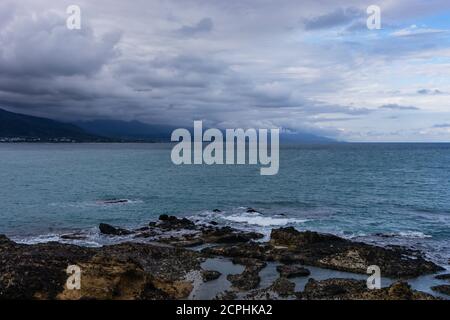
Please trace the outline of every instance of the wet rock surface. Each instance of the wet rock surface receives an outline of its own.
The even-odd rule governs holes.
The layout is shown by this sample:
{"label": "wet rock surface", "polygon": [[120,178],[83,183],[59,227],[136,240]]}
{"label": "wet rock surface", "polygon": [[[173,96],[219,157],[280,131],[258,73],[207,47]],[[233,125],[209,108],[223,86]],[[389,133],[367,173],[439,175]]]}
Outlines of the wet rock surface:
{"label": "wet rock surface", "polygon": [[237,294],[235,292],[226,290],[228,291],[226,291],[222,292],[216,295],[217,296],[213,299],[216,300],[236,300],[237,298]]}
{"label": "wet rock surface", "polygon": [[443,274],[435,276],[436,279],[441,280],[446,280],[450,281],[450,274]]}
{"label": "wet rock surface", "polygon": [[234,288],[242,291],[246,291],[251,290],[257,288],[261,280],[259,274],[261,270],[265,268],[267,264],[263,261],[255,259],[249,258],[241,258],[239,257],[231,260],[235,264],[240,264],[245,266],[244,271],[240,274],[227,275],[227,278],[231,283]]}
{"label": "wet rock surface", "polygon": [[207,282],[212,281],[218,279],[221,275],[222,274],[218,271],[212,270],[203,270],[202,273],[202,277],[203,281]]}
{"label": "wet rock surface", "polygon": [[281,266],[277,266],[277,270],[280,274],[281,277],[290,278],[301,277],[305,277],[310,275],[310,271],[307,269],[301,266],[297,265],[279,265]]}
{"label": "wet rock surface", "polygon": [[99,229],[102,234],[109,235],[120,236],[132,234],[134,232],[132,232],[128,230],[112,226],[108,224],[102,223],[99,225]]}
{"label": "wet rock surface", "polygon": [[365,281],[349,279],[329,279],[321,281],[310,279],[306,285],[303,292],[297,293],[297,297],[300,299],[311,300],[431,300],[435,299],[433,296],[425,293],[414,290],[405,282],[397,282],[386,288],[371,290],[367,288]]}
{"label": "wet rock surface", "polygon": [[[177,299],[187,297],[192,289],[192,284],[185,279],[186,275],[193,270],[200,270],[201,257],[198,253],[181,249],[134,243],[127,243],[99,248],[87,248],[56,243],[29,245],[16,244],[3,236],[0,239],[0,299]],[[81,290],[68,290],[66,284],[69,275],[65,272],[70,265],[77,265],[82,270]]]}
{"label": "wet rock surface", "polygon": [[254,232],[248,232],[242,231],[229,227],[220,227],[217,222],[212,221],[208,224],[198,224],[186,218],[178,218],[174,216],[160,215],[158,222],[151,222],[146,229],[135,231],[135,238],[154,238],[154,241],[160,242],[175,246],[184,247],[193,247],[205,244],[226,244],[245,243],[254,240],[261,239],[264,235]]}
{"label": "wet rock surface", "polygon": [[295,288],[295,283],[294,283],[283,277],[280,277],[272,284],[271,289],[282,297],[286,297],[294,294]]}
{"label": "wet rock surface", "polygon": [[437,286],[432,287],[433,292],[434,291],[437,292],[450,296],[450,285],[439,285]]}
{"label": "wet rock surface", "polygon": [[[188,219],[162,215],[158,220],[133,231],[106,224],[99,225],[101,233],[111,238],[124,236],[135,241],[96,248],[90,248],[58,243],[28,245],[18,244],[0,234],[0,299],[186,299],[193,289],[193,283],[189,275],[196,272],[204,282],[216,280],[222,275],[219,271],[201,269],[200,265],[206,258],[223,257],[229,258],[232,263],[244,266],[244,270],[239,274],[229,274],[225,277],[231,284],[231,289],[217,295],[216,299],[309,299],[432,299],[430,295],[412,290],[407,283],[401,282],[380,290],[368,290],[365,281],[347,279],[309,280],[303,292],[295,293],[295,285],[287,278],[306,277],[311,272],[303,266],[315,266],[327,269],[366,274],[368,266],[377,265],[381,268],[383,276],[395,278],[412,277],[439,272],[442,268],[427,260],[419,252],[397,247],[384,248],[348,240],[336,236],[307,231],[300,232],[293,228],[273,229],[268,242],[262,242],[263,234],[220,226],[216,223],[197,223]],[[69,265],[78,265],[82,270],[82,290],[68,290],[65,286],[68,276],[66,270]],[[276,269],[280,276],[274,283],[266,288],[260,288],[261,279],[260,273],[271,262],[277,262]],[[65,240],[82,240],[85,236],[79,232],[60,237]],[[438,292],[448,294],[448,285],[432,288]],[[450,275],[438,275],[437,279],[446,280]]]}
{"label": "wet rock surface", "polygon": [[257,243],[253,242],[208,248],[202,250],[206,254],[233,257],[249,257],[267,261],[278,261],[288,264],[300,264],[356,273],[366,274],[368,266],[375,265],[380,267],[384,276],[397,278],[408,277],[416,277],[422,275],[435,273],[444,269],[429,261],[417,252],[404,249],[399,247],[385,248],[347,240],[333,235],[323,234],[308,231],[300,232],[293,228],[272,229],[271,238],[268,243]]}

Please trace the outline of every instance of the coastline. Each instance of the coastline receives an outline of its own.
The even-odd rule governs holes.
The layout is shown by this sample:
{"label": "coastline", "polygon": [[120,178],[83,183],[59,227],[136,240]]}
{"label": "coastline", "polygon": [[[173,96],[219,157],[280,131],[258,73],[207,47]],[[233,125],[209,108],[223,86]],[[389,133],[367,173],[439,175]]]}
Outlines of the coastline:
{"label": "coastline", "polygon": [[[107,237],[116,238],[126,237],[126,242],[93,248],[55,242],[28,245],[15,243],[4,236],[0,237],[0,255],[1,261],[0,298],[7,299],[144,299],[299,299],[307,300],[328,299],[339,300],[370,299],[433,299],[437,297],[448,299],[444,293],[448,288],[449,282],[443,274],[445,269],[424,258],[423,253],[399,247],[385,248],[341,238],[337,236],[307,231],[300,232],[291,227],[273,228],[269,240],[257,232],[251,232],[220,225],[214,221],[198,224],[188,219],[163,215],[158,219],[139,229],[129,230],[105,224],[99,226],[100,232]],[[366,284],[367,268],[371,265],[379,265],[383,279],[382,290],[368,290]],[[81,290],[68,290],[65,284],[67,277],[66,268],[70,265],[78,265],[82,271]],[[437,285],[433,294],[418,291],[410,286],[423,278],[432,279]],[[83,234],[74,233],[61,236],[67,240],[82,240]]]}

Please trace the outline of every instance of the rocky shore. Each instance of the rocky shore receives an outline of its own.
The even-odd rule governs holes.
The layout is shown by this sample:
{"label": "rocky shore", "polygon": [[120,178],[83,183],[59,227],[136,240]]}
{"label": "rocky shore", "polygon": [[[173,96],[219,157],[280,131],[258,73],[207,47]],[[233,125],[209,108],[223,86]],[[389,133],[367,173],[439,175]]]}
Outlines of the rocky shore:
{"label": "rocky shore", "polygon": [[[332,235],[307,231],[301,232],[291,227],[272,230],[269,241],[263,241],[264,235],[254,232],[248,232],[227,227],[222,227],[213,221],[207,224],[198,224],[188,219],[162,215],[157,221],[135,230],[129,230],[105,224],[99,226],[100,233],[108,237],[128,236],[129,242],[97,248],[83,247],[55,242],[43,244],[28,245],[15,243],[5,236],[0,236],[0,299],[185,299],[190,298],[200,283],[213,283],[222,277],[230,284],[229,288],[217,294],[215,299],[299,299],[303,300],[332,299],[435,299],[432,295],[414,290],[403,280],[444,271],[441,267],[428,260],[419,252],[397,247],[384,248],[348,240]],[[309,266],[366,275],[367,266],[378,265],[383,275],[398,280],[388,287],[377,290],[369,290],[365,281],[333,278],[319,281],[310,277],[302,291],[297,291],[293,279],[310,276]],[[222,275],[218,270],[206,270],[201,267],[204,262],[218,257],[229,260],[232,264],[242,266],[242,273]],[[72,291],[65,285],[68,278],[67,270],[68,265],[77,265],[81,270],[81,289]],[[260,274],[270,263],[276,263],[277,277],[271,285],[262,287]],[[84,234],[65,234],[61,239],[82,239]],[[448,293],[448,286],[443,285],[436,288],[436,292]],[[444,280],[446,275],[438,275]]]}

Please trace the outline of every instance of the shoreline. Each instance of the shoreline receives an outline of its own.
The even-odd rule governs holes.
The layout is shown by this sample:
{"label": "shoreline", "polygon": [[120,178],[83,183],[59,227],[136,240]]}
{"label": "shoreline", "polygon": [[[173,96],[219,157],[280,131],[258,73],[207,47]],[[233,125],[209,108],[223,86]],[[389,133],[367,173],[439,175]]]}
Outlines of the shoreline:
{"label": "shoreline", "polygon": [[[0,257],[4,263],[0,267],[3,277],[0,281],[0,298],[7,299],[153,299],[327,299],[432,299],[438,296],[448,300],[448,280],[434,278],[444,273],[445,269],[426,259],[421,252],[398,247],[386,248],[341,238],[337,236],[308,231],[301,232],[291,227],[273,229],[267,242],[262,234],[221,226],[215,221],[199,225],[188,219],[162,215],[158,220],[138,229],[129,230],[105,224],[99,226],[100,233],[113,239],[127,236],[128,242],[93,248],[55,242],[28,245],[15,243],[4,236],[0,236]],[[81,290],[71,291],[65,287],[67,265],[80,265],[83,277]],[[384,285],[380,290],[368,290],[366,285],[367,269],[371,265],[379,265]],[[413,289],[418,285],[424,287],[420,281],[434,281],[434,291],[422,292]],[[75,233],[63,235],[63,239],[81,240],[84,235]],[[143,244],[138,239],[150,240]]]}

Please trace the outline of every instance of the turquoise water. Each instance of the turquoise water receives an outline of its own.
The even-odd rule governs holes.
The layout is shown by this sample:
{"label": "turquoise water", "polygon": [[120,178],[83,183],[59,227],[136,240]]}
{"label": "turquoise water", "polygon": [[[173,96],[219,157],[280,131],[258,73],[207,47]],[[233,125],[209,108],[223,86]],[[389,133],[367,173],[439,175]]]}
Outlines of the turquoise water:
{"label": "turquoise water", "polygon": [[[277,176],[260,176],[259,166],[174,166],[170,159],[170,145],[158,144],[0,144],[0,232],[21,241],[37,241],[50,240],[69,230],[90,230],[93,242],[102,240],[96,232],[96,226],[101,222],[130,227],[142,225],[164,213],[218,221],[243,228],[254,229],[267,233],[274,227],[292,225],[298,228],[330,232],[351,238],[382,244],[399,244],[426,251],[430,258],[447,266],[450,252],[450,144],[357,144],[311,145],[284,147],[280,150],[280,170]],[[107,199],[129,199],[126,204],[104,204]],[[261,214],[246,214],[246,207],[256,208]],[[211,211],[217,207],[222,213],[216,214]]]}

